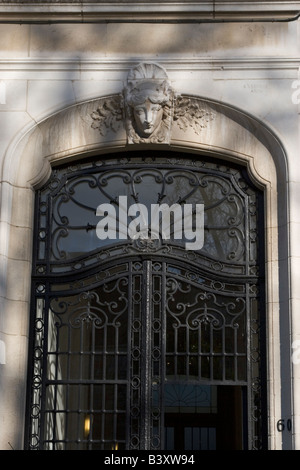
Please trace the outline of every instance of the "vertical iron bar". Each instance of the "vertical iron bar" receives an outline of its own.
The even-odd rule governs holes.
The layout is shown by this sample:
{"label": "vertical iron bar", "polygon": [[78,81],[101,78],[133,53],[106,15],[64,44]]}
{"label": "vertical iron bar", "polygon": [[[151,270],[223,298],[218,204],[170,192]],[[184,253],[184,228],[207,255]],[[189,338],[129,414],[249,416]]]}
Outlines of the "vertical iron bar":
{"label": "vertical iron bar", "polygon": [[225,381],[226,379],[226,362],[225,358],[226,344],[226,324],[222,329],[222,359],[221,357],[222,363],[222,380]]}
{"label": "vertical iron bar", "polygon": [[44,443],[45,435],[44,433],[46,417],[45,409],[46,405],[46,394],[47,386],[46,388],[47,376],[47,361],[48,339],[48,313],[50,308],[50,304],[48,295],[46,295],[49,290],[49,284],[45,282],[45,299],[43,315],[44,324],[43,327],[43,342],[44,340],[43,349],[43,358],[41,372],[42,376],[41,385],[42,389],[41,390],[41,412],[40,435],[40,444],[42,451],[44,448]]}
{"label": "vertical iron bar", "polygon": [[130,405],[131,397],[131,386],[132,377],[133,373],[131,365],[131,356],[130,352],[132,347],[132,334],[133,336],[132,327],[134,319],[134,304],[132,300],[133,294],[133,285],[132,287],[133,279],[132,271],[133,269],[133,263],[129,261],[128,266],[128,301],[127,324],[127,371],[126,410],[126,450],[130,449],[131,436],[130,427],[130,413],[131,409]]}
{"label": "vertical iron bar", "polygon": [[213,373],[214,375],[214,360],[213,341],[213,329],[211,321],[208,326],[209,326],[209,331],[210,353],[210,380],[213,380],[214,378]]}
{"label": "vertical iron bar", "polygon": [[[60,331],[57,327],[56,345],[55,354],[55,376],[54,378],[55,382],[55,386],[53,383],[54,391],[53,409],[57,411],[57,403],[58,373],[58,368],[59,360],[60,360],[58,351],[59,349],[59,335]],[[55,449],[55,442],[57,439],[56,432],[57,434],[57,414],[56,412],[54,413],[55,419],[53,425],[53,442],[54,440],[53,446]],[[47,316],[48,314],[48,341],[49,339],[49,331],[51,335],[52,333],[49,329],[49,319],[50,311],[49,309]],[[55,328],[55,323],[51,321],[51,326],[52,328],[52,323],[54,323],[53,327]],[[48,357],[49,355],[49,340],[48,342]],[[51,343],[51,337],[50,339],[50,345]],[[51,358],[51,353],[50,356]]]}
{"label": "vertical iron bar", "polygon": [[119,347],[119,329],[115,324],[115,338],[114,353],[115,357],[114,362],[115,366],[114,382],[115,380],[114,389],[114,410],[113,417],[114,415],[113,432],[113,436],[114,448],[115,448],[117,441],[117,417],[118,419],[117,410],[117,405],[118,387],[118,383],[117,385],[119,373],[118,369]]}
{"label": "vertical iron bar", "polygon": [[178,372],[178,328],[176,327],[177,328],[173,328],[174,334],[174,374],[176,377],[177,380]]}
{"label": "vertical iron bar", "polygon": [[70,330],[68,327],[68,332],[67,345],[68,349],[67,350],[67,371],[66,382],[67,382],[65,386],[66,388],[66,415],[65,413],[66,419],[66,424],[65,435],[64,437],[68,436],[69,420],[69,409],[69,397],[71,393],[70,381],[71,377],[71,366],[70,362],[72,357],[71,352],[71,337]]}
{"label": "vertical iron bar", "polygon": [[151,374],[151,333],[151,309],[150,305],[151,279],[151,261],[147,260],[143,262],[143,284],[142,291],[143,295],[142,300],[143,315],[142,346],[141,376],[142,388],[141,419],[142,426],[140,432],[141,432],[140,437],[141,449],[146,450],[150,450],[150,437],[151,413],[150,408]]}
{"label": "vertical iron bar", "polygon": [[165,399],[164,401],[165,394],[166,372],[166,344],[167,340],[166,319],[166,271],[167,271],[165,262],[162,262],[161,288],[161,346],[161,367],[160,390],[160,394],[161,398],[160,403],[160,414],[161,418],[160,425],[160,449],[164,450],[165,444],[165,427],[164,423],[165,419],[164,407]]}
{"label": "vertical iron bar", "polygon": [[236,382],[239,378],[238,375],[238,355],[237,338],[237,330],[235,329],[233,330],[234,338],[234,379]]}
{"label": "vertical iron bar", "polygon": [[189,366],[191,357],[190,352],[190,347],[189,343],[190,343],[189,339],[190,333],[189,327],[187,325],[183,328],[185,328],[186,344],[186,376],[187,380],[189,380],[190,372],[190,368]]}
{"label": "vertical iron bar", "polygon": [[84,324],[85,323],[81,322],[80,329],[80,350],[79,354],[80,358],[79,364],[79,394],[78,392],[79,400],[79,409],[80,411],[78,415],[77,426],[77,436],[81,436],[81,430],[80,428],[81,424],[82,406],[84,399],[84,394],[85,396],[84,390],[82,385],[83,381],[83,330]]}
{"label": "vertical iron bar", "polygon": [[91,381],[90,388],[90,398],[89,413],[90,427],[89,438],[90,442],[89,445],[91,449],[93,448],[94,432],[93,426],[94,418],[94,417],[91,412],[94,408],[94,404],[95,398],[94,394],[95,390],[94,391],[95,370],[95,323],[91,321],[91,333],[90,356],[90,375]]}
{"label": "vertical iron bar", "polygon": [[102,368],[103,366],[102,375],[103,384],[102,387],[102,402],[101,423],[101,444],[102,450],[104,449],[105,429],[105,411],[107,407],[106,406],[106,392],[107,394],[106,386],[107,388],[106,381],[106,365],[107,343],[107,325],[104,326],[103,337],[103,361]]}
{"label": "vertical iron bar", "polygon": [[246,333],[247,363],[247,391],[248,427],[248,449],[251,450],[253,449],[254,430],[253,417],[254,407],[253,398],[252,386],[251,376],[252,378],[251,349],[252,336],[251,331],[251,314],[249,302],[249,285],[247,282],[245,286],[246,294],[246,327],[247,335]]}
{"label": "vertical iron bar", "polygon": [[198,375],[200,379],[202,376],[202,350],[201,333],[202,329],[201,324],[202,326],[201,321],[200,324],[198,326],[198,331],[197,329],[198,337],[198,353],[197,357],[198,361]]}

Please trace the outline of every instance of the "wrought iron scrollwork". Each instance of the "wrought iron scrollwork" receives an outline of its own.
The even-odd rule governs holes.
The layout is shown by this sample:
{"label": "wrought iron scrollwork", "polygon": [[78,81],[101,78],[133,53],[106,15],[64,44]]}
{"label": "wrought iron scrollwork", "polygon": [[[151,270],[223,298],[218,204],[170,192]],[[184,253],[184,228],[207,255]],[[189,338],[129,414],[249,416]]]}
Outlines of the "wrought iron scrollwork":
{"label": "wrought iron scrollwork", "polygon": [[[49,265],[50,272],[57,273],[83,269],[97,263],[99,259],[112,258],[136,252],[156,252],[170,256],[184,256],[187,260],[202,265],[206,263],[207,268],[239,275],[251,275],[256,265],[258,240],[257,235],[256,191],[243,177],[239,170],[212,163],[171,157],[167,153],[159,157],[151,157],[145,152],[142,158],[130,157],[126,159],[105,160],[54,171],[52,179],[39,193],[39,251],[37,269],[46,274],[44,259],[50,254]],[[156,238],[149,232],[149,236],[139,236],[133,239],[128,239],[100,240],[96,235],[96,227],[99,220],[96,214],[97,206],[106,203],[114,205],[118,219],[118,198],[121,194],[128,198],[128,204],[145,204],[148,209],[153,204],[182,205],[203,203],[205,212],[204,245],[199,252],[188,252],[184,248],[184,240],[171,238],[166,240],[160,232]],[[45,240],[45,227],[47,219],[47,240]]]}
{"label": "wrought iron scrollwork", "polygon": [[[72,166],[54,169],[48,184],[37,192],[36,251],[33,265],[32,344],[32,359],[27,442],[31,449],[164,449],[165,411],[180,404],[189,407],[189,397],[196,409],[208,406],[217,413],[213,387],[228,385],[247,389],[249,448],[261,448],[264,382],[262,377],[264,324],[263,299],[262,239],[258,234],[262,205],[259,191],[253,186],[241,168],[215,161],[193,159],[180,154],[168,153],[134,153],[82,162]],[[147,208],[152,204],[204,204],[205,240],[202,250],[187,251],[182,240],[163,238],[161,231],[156,239],[146,230],[142,237],[113,240],[100,240],[95,234],[97,205],[105,203],[113,204],[117,214],[120,194],[128,197],[128,204],[144,204]]]}

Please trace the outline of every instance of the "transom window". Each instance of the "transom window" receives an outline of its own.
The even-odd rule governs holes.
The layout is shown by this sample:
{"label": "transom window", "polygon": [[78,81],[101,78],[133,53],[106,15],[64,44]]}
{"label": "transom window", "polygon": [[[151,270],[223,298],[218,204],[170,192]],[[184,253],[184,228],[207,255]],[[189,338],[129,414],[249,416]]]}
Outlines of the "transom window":
{"label": "transom window", "polygon": [[[173,152],[144,151],[127,153],[79,162],[73,165],[55,168],[48,183],[36,193],[35,239],[32,284],[31,339],[26,449],[183,449],[190,450],[213,449],[259,449],[265,446],[265,353],[263,243],[263,196],[250,180],[245,169],[225,162]],[[154,233],[150,220],[152,206],[161,208],[163,203],[165,208],[182,208],[180,223],[174,210],[159,218]],[[194,234],[204,235],[200,249],[186,249]],[[190,219],[184,219],[185,206],[190,208]],[[202,211],[197,225],[197,205]],[[119,203],[126,200],[126,212]],[[192,221],[188,228],[184,225],[187,220]]]}

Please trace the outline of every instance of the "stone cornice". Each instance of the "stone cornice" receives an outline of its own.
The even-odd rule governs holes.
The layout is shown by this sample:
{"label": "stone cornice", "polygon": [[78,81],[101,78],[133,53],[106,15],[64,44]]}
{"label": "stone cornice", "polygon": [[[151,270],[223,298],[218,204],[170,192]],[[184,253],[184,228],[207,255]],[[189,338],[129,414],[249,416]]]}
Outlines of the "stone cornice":
{"label": "stone cornice", "polygon": [[144,2],[140,1],[122,2],[99,2],[77,1],[61,2],[53,0],[43,1],[0,1],[0,22],[34,23],[69,22],[107,22],[111,21],[130,22],[138,21],[153,22],[161,22],[230,21],[291,21],[300,17],[300,1],[269,0],[263,1],[247,1],[239,0],[227,1],[209,0],[198,2],[194,1],[180,2],[167,1],[161,2]]}
{"label": "stone cornice", "polygon": [[[73,59],[64,58],[58,59],[38,57],[32,58],[0,59],[0,71],[2,74],[6,72],[20,73],[29,72],[53,72],[68,71],[72,72],[95,71],[121,71],[126,73],[130,67],[139,62],[138,58],[134,61],[130,61],[121,57],[117,57],[113,59]],[[166,58],[160,62],[171,71],[184,70],[206,70],[210,71],[241,70],[298,70],[300,66],[300,57],[258,57],[243,57],[221,58],[201,57],[195,58],[179,57],[177,56],[173,58]]]}

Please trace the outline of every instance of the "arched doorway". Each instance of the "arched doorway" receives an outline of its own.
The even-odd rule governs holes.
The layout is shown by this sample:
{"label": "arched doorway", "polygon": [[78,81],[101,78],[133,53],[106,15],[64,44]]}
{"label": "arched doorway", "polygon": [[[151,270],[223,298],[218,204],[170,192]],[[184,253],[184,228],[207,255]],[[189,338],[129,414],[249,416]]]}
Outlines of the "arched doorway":
{"label": "arched doorway", "polygon": [[[50,180],[36,195],[35,251],[32,286],[31,367],[29,376],[27,447],[46,449],[179,449],[191,450],[210,449],[259,449],[265,446],[266,431],[265,354],[263,195],[250,181],[245,168],[208,158],[193,158],[189,155],[172,152],[144,151],[119,154],[55,169]],[[164,203],[169,212],[155,225],[151,225],[152,205],[161,208]],[[198,232],[201,247],[188,250]],[[195,212],[197,204],[204,219],[189,210],[185,219],[185,206]]]}

